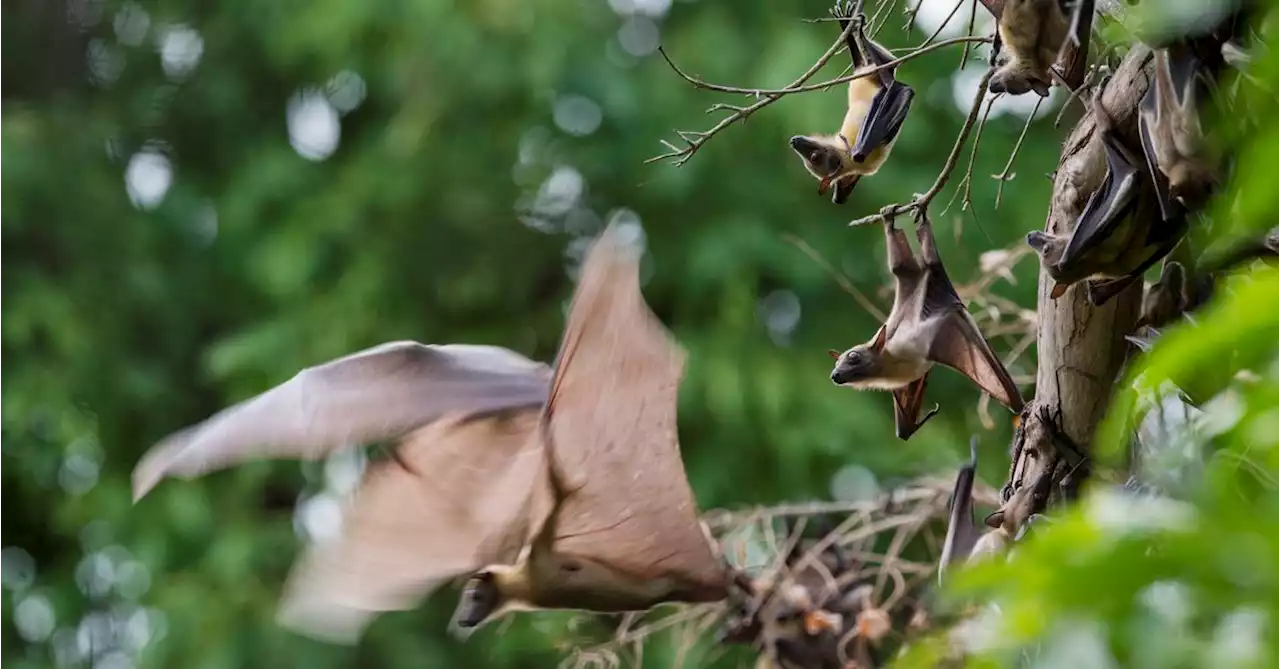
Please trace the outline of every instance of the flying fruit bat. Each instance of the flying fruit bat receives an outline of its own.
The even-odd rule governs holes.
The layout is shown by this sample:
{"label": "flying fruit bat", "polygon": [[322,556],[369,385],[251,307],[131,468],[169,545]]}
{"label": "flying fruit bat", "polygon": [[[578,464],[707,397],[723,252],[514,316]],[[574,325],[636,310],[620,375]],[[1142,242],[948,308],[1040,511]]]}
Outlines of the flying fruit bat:
{"label": "flying fruit bat", "polygon": [[409,608],[442,582],[480,570],[469,582],[454,623],[471,627],[506,609],[544,607],[629,609],[668,599],[714,600],[724,595],[723,574],[698,523],[675,439],[675,397],[684,357],[644,304],[638,288],[637,259],[613,240],[617,233],[610,227],[587,256],[556,370],[496,347],[432,346],[398,341],[303,371],[290,381],[166,439],[144,458],[133,475],[138,498],[166,475],[191,477],[255,457],[317,458],[343,447],[375,441],[396,441],[395,456],[370,465],[336,539],[311,545],[290,576],[280,614],[282,623],[317,637],[351,643],[371,617],[382,611]]}
{"label": "flying fruit bat", "polygon": [[996,69],[987,85],[990,92],[1020,95],[1033,91],[1046,98],[1055,77],[1073,91],[1083,84],[1086,69],[1095,2],[1089,0],[982,0],[983,4],[997,20],[996,38],[992,50],[992,61]]}
{"label": "flying fruit bat", "polygon": [[1216,181],[1216,170],[1206,151],[1199,116],[1199,103],[1207,83],[1201,65],[1191,48],[1176,44],[1153,52],[1153,80],[1140,104],[1138,126],[1144,155],[1155,186],[1161,213],[1166,222],[1202,205]]}
{"label": "flying fruit bat", "polygon": [[1104,304],[1140,277],[1151,266],[1167,255],[1183,237],[1187,224],[1187,216],[1179,216],[1165,222],[1161,219],[1153,188],[1147,186],[1154,178],[1144,163],[1138,160],[1114,131],[1111,118],[1100,102],[1104,80],[1091,102],[1106,160],[1106,171],[1103,182],[1089,198],[1069,237],[1034,230],[1026,235],[1026,242],[1040,255],[1042,267],[1056,282],[1049,295],[1056,300],[1076,281],[1087,280],[1090,302],[1096,306]]}
{"label": "flying fruit bat", "polygon": [[1148,288],[1144,295],[1140,317],[1134,328],[1150,327],[1159,328],[1182,315],[1186,309],[1186,298],[1185,294],[1186,282],[1184,267],[1176,261],[1166,260],[1158,280]]}
{"label": "flying fruit bat", "polygon": [[678,388],[684,372],[685,354],[644,301],[639,286],[639,253],[625,245],[616,226],[610,226],[588,253],[572,303],[549,394],[537,433],[546,462],[545,473],[551,495],[550,508],[539,516],[529,545],[515,564],[488,565],[470,578],[455,612],[454,625],[470,630],[508,610],[533,608],[580,609],[604,612],[640,611],[668,601],[705,602],[722,600],[728,595],[728,573],[698,519],[697,508],[682,464],[676,429]]}
{"label": "flying fruit bat", "polygon": [[[793,136],[789,145],[801,158],[806,170],[819,180],[818,194],[823,194],[834,184],[832,202],[844,204],[860,177],[876,174],[890,154],[910,107],[914,94],[913,89],[895,79],[896,67],[889,67],[849,82],[847,109],[840,131],[837,135]],[[846,30],[852,20],[853,26],[846,39],[855,76],[895,60],[892,54],[866,36],[863,29],[864,17],[860,12],[855,17],[853,6],[848,2],[836,5],[830,12],[839,20],[841,29]]]}
{"label": "flying fruit bat", "polygon": [[972,491],[975,479],[977,462],[977,437],[970,441],[971,458],[958,472],[949,507],[948,528],[939,562],[938,578],[941,585],[947,568],[954,563],[972,562],[1005,553],[1013,542],[1021,537],[1024,527],[1037,517],[1047,501],[1055,467],[1045,467],[1032,485],[1018,487],[1001,508],[987,516],[984,521],[988,528],[985,532],[974,521]]}
{"label": "flying fruit bat", "polygon": [[371,464],[336,540],[309,548],[291,574],[279,615],[283,624],[316,637],[344,643],[353,643],[366,623],[380,611],[409,608],[438,584],[494,560],[515,558],[531,516],[523,509],[534,495],[542,468],[539,451],[528,448],[551,377],[551,368],[499,347],[463,345],[434,346],[402,341],[385,344],[301,371],[290,380],[163,440],[144,456],[133,472],[134,500],[140,499],[165,477],[190,478],[256,458],[320,459],[335,451],[371,442],[396,442],[395,456]]}
{"label": "flying fruit bat", "polygon": [[921,247],[922,261],[916,259],[903,232],[895,227],[892,218],[885,217],[885,232],[889,267],[896,284],[894,303],[888,319],[871,341],[853,347],[842,353],[829,351],[836,360],[831,376],[832,383],[857,389],[887,390],[893,393],[896,433],[899,439],[907,440],[939,410],[936,405],[920,419],[928,376],[935,363],[940,363],[962,373],[988,394],[1014,412],[1022,411],[1023,401],[1015,384],[1003,364],[991,349],[955,291],[942,263],[928,217],[921,212],[916,225],[916,233]]}

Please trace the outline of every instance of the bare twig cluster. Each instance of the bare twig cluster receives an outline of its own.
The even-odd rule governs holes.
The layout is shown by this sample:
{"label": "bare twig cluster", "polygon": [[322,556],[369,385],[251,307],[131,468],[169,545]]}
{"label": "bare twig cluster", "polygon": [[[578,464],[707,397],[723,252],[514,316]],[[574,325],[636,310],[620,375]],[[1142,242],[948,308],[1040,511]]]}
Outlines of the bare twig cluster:
{"label": "bare twig cluster", "polygon": [[[739,510],[714,510],[704,514],[704,522],[723,547],[730,562],[757,582],[785,583],[802,571],[815,571],[831,584],[830,592],[846,592],[858,602],[859,614],[843,622],[835,649],[844,663],[931,626],[919,599],[925,585],[935,574],[946,526],[947,504],[953,482],[929,476],[868,501],[788,504]],[[623,615],[612,637],[602,643],[576,648],[562,666],[578,669],[641,666],[645,642],[662,633],[676,649],[672,667],[699,666],[726,650],[722,647],[698,648],[697,642],[724,621],[734,603],[685,606],[665,613]],[[816,538],[803,539],[804,528],[832,515],[844,516],[834,529]],[[854,561],[845,571],[831,569],[823,554],[837,548]],[[997,506],[998,492],[982,485],[973,492],[979,504]],[[779,531],[779,522],[786,520],[791,532]],[[759,651],[766,654],[771,650],[762,646]]]}

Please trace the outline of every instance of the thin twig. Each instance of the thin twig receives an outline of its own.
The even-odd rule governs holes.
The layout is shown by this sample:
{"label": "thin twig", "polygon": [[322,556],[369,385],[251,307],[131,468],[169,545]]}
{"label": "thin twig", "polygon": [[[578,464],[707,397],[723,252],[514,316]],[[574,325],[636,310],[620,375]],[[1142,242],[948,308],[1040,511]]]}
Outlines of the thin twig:
{"label": "thin twig", "polygon": [[[742,108],[724,119],[708,131],[698,132],[677,131],[678,135],[686,142],[687,148],[677,149],[669,143],[663,142],[674,151],[645,160],[645,164],[668,158],[674,159],[674,165],[679,166],[691,158],[696,151],[710,138],[737,120],[744,119],[753,113],[782,97],[787,93],[766,94],[760,91],[752,91],[741,89],[726,91],[726,87],[719,87],[706,84],[686,74],[678,68],[666,53],[664,48],[660,46],[659,51],[668,64],[678,75],[698,87],[725,92],[737,92],[753,95],[767,95],[750,106]],[[843,29],[840,36],[816,62],[786,89],[791,89],[802,85],[827,63],[844,45],[846,40],[855,26],[855,21],[850,21]]]}
{"label": "thin twig", "polygon": [[838,84],[869,76],[943,47],[968,41],[986,41],[987,38],[960,37],[938,42],[923,49],[917,50],[878,66],[816,84],[804,85],[807,81],[839,51],[847,34],[854,24],[850,22],[838,41],[808,70],[787,87],[780,89],[748,89],[704,82],[685,73],[674,63],[662,47],[658,50],[668,64],[679,76],[698,88],[720,92],[755,96],[759,99],[751,105],[743,107],[721,104],[712,107],[709,112],[731,110],[731,114],[706,131],[675,131],[686,146],[680,148],[665,139],[661,142],[671,151],[645,160],[645,164],[671,159],[676,166],[683,165],[712,137],[734,123],[747,117],[787,95],[826,89]]}
{"label": "thin twig", "polygon": [[918,194],[910,203],[890,205],[884,208],[878,213],[851,221],[848,225],[852,227],[881,222],[888,218],[910,211],[924,211],[930,202],[942,189],[946,184],[957,163],[959,153],[962,149],[976,121],[983,99],[987,92],[987,85],[993,73],[992,69],[988,70],[979,82],[973,103],[954,145],[941,171],[932,187],[925,194]]}
{"label": "thin twig", "polygon": [[[957,0],[956,4],[948,15],[933,33],[919,46],[922,48],[930,44],[939,36],[942,31],[967,0]],[[968,34],[972,35],[971,29]],[[966,51],[968,44],[966,41]]]}
{"label": "thin twig", "polygon": [[957,197],[963,192],[963,198],[961,202],[961,211],[967,211],[972,204],[971,194],[972,176],[974,166],[983,131],[993,107],[1000,95],[998,94],[989,98],[987,106],[977,130],[971,150],[969,161],[962,179],[951,199],[943,210],[942,215],[947,213]]}
{"label": "thin twig", "polygon": [[[981,43],[990,42],[991,38],[978,36],[961,36],[937,42],[921,48],[912,50],[902,56],[874,67],[814,84],[801,85],[813,74],[814,67],[795,83],[783,88],[775,89],[745,88],[712,83],[701,80],[686,73],[674,64],[663,48],[659,46],[659,52],[678,75],[697,88],[724,93],[757,96],[787,95],[828,89],[833,86],[873,75],[934,51],[951,45],[976,42]],[[828,58],[840,50],[837,48],[824,58]],[[826,60],[821,60],[818,68],[825,64]]]}
{"label": "thin twig", "polygon": [[999,182],[993,208],[998,209],[1001,202],[1004,185],[1016,176],[1011,170],[1029,129],[1044,98],[1039,98],[1031,113],[1027,118],[1025,123],[1006,164],[1002,172],[997,175],[991,175]]}
{"label": "thin twig", "polygon": [[[976,25],[977,5],[978,0],[971,0],[970,15],[970,19],[966,35],[972,36]],[[962,58],[958,69],[963,70],[967,63],[970,53],[970,44],[966,43],[962,52]]]}
{"label": "thin twig", "polygon": [[877,307],[866,295],[856,288],[843,273],[837,270],[820,255],[818,251],[802,239],[796,236],[783,233],[782,237],[785,242],[790,243],[824,269],[843,290],[852,296],[861,307],[878,322],[883,322],[887,319],[887,315]]}

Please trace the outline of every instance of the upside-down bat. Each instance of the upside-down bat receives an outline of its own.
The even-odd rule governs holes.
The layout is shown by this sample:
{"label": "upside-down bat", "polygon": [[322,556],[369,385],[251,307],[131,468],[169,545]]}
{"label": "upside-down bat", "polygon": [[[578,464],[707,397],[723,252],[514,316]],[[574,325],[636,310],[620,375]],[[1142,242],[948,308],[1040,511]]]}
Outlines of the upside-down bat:
{"label": "upside-down bat", "polygon": [[1020,95],[1033,91],[1042,97],[1047,97],[1054,75],[1073,91],[1082,86],[1086,69],[1094,11],[1095,0],[982,0],[984,6],[997,20],[996,40],[992,47],[992,62],[996,69],[987,85],[990,92]]}
{"label": "upside-down bat", "polygon": [[1217,172],[1206,150],[1199,117],[1199,103],[1205,92],[1206,81],[1199,61],[1189,47],[1177,43],[1153,52],[1153,80],[1142,100],[1139,111],[1138,127],[1145,159],[1155,186],[1161,213],[1166,222],[1199,207],[1208,196],[1217,178]]}
{"label": "upside-down bat", "polygon": [[887,390],[893,393],[897,437],[906,440],[939,410],[937,405],[920,419],[928,376],[935,363],[941,363],[962,373],[987,393],[1014,412],[1022,411],[1023,402],[1016,385],[1001,361],[991,349],[957,294],[942,264],[928,218],[922,211],[915,226],[923,258],[916,260],[904,233],[887,216],[884,224],[889,268],[895,279],[895,299],[890,315],[870,342],[855,346],[842,353],[829,351],[836,360],[831,376],[833,383],[858,389]]}
{"label": "upside-down bat", "polygon": [[333,641],[353,642],[369,619],[381,611],[409,608],[443,581],[480,570],[469,582],[453,622],[462,629],[514,608],[584,608],[610,611],[640,609],[668,599],[713,600],[726,596],[724,573],[701,529],[680,458],[675,432],[675,399],[684,356],[643,302],[638,285],[638,258],[619,244],[611,226],[588,252],[554,371],[498,347],[427,346],[406,341],[385,345],[306,370],[282,385],[170,437],[146,456],[134,472],[136,497],[170,474],[189,477],[255,457],[317,458],[343,447],[375,441],[397,441],[396,457],[373,463],[362,481],[336,540],[311,545],[290,577],[280,615],[284,624]]}
{"label": "upside-down bat", "polygon": [[1051,299],[1057,299],[1075,282],[1088,279],[1089,300],[1096,306],[1102,305],[1142,276],[1147,269],[1169,253],[1184,236],[1188,218],[1182,214],[1167,222],[1161,219],[1152,183],[1153,176],[1144,162],[1136,158],[1114,131],[1111,117],[1100,102],[1105,80],[1090,101],[1107,162],[1103,182],[1089,198],[1068,237],[1035,230],[1027,234],[1026,241],[1040,255],[1042,267],[1056,282],[1050,293]]}
{"label": "upside-down bat", "polygon": [[[844,204],[860,177],[875,174],[889,156],[908,112],[914,95],[913,89],[895,79],[895,66],[849,81],[847,109],[840,131],[837,135],[793,136],[789,145],[801,158],[805,168],[819,181],[819,195],[834,184],[832,202]],[[854,24],[846,39],[856,76],[894,60],[890,53],[865,35],[863,27],[864,17],[860,13],[854,16],[852,6],[847,2],[832,9],[833,16],[841,19],[840,26],[844,31],[852,20]]]}
{"label": "upside-down bat", "polygon": [[938,570],[939,583],[942,583],[947,567],[954,563],[976,561],[1005,553],[1011,544],[1020,539],[1027,526],[1037,517],[1045,505],[1053,479],[1054,467],[1045,467],[1032,484],[1018,487],[1001,508],[987,516],[983,522],[990,528],[984,533],[974,520],[972,491],[976,475],[977,457],[977,437],[970,441],[971,458],[958,472],[949,507],[949,521]]}
{"label": "upside-down bat", "polygon": [[1158,328],[1176,319],[1185,312],[1187,303],[1185,289],[1186,280],[1184,268],[1178,261],[1166,260],[1158,280],[1148,288],[1144,295],[1140,317],[1136,323],[1135,328],[1147,326]]}

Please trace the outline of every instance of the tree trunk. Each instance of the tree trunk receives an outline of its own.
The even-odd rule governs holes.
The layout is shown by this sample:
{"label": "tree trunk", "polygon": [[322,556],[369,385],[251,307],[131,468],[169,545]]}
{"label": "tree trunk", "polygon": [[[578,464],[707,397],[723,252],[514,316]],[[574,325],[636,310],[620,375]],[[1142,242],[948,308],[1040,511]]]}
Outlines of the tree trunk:
{"label": "tree trunk", "polygon": [[[1042,269],[1039,280],[1037,353],[1038,367],[1035,397],[1023,414],[1022,428],[1016,438],[1009,479],[1003,493],[1005,500],[1018,485],[1030,485],[1046,467],[1059,468],[1055,480],[1073,471],[1061,488],[1072,495],[1088,470],[1055,444],[1054,434],[1064,436],[1088,458],[1096,426],[1102,420],[1128,349],[1124,336],[1131,332],[1138,317],[1143,288],[1140,280],[1098,308],[1089,303],[1085,282],[1076,283],[1056,301],[1048,296],[1055,282]],[[1072,230],[1090,195],[1101,185],[1106,171],[1104,150],[1095,137],[1097,127],[1092,114],[1084,114],[1066,140],[1056,176],[1045,231],[1062,235]],[[1139,44],[1131,49],[1104,89],[1102,104],[1112,117],[1115,129],[1130,146],[1140,146],[1137,129],[1138,106],[1149,85],[1150,49]]]}

